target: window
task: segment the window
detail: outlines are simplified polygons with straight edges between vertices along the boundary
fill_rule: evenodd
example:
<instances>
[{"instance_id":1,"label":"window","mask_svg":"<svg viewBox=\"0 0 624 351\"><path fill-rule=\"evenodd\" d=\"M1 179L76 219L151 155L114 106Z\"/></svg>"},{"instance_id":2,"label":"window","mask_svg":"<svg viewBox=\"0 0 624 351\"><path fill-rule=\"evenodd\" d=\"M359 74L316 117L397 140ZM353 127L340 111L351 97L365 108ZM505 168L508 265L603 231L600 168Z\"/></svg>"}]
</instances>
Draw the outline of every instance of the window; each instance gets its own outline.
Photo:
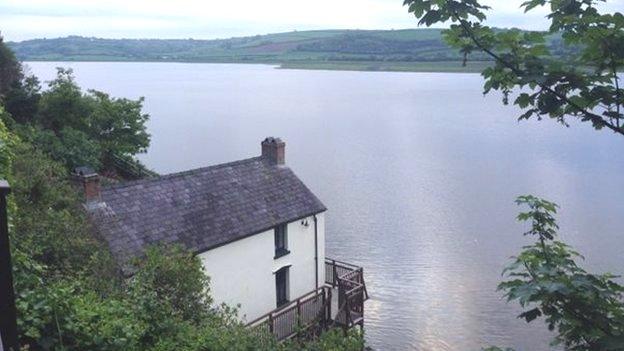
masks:
<instances>
[{"instance_id":1,"label":"window","mask_svg":"<svg viewBox=\"0 0 624 351\"><path fill-rule=\"evenodd\" d=\"M290 253L288 250L287 224L283 224L276 227L274 232L275 238L275 259L281 257Z\"/></svg>"},{"instance_id":2,"label":"window","mask_svg":"<svg viewBox=\"0 0 624 351\"><path fill-rule=\"evenodd\" d=\"M288 292L289 284L288 279L289 281L289 267L283 267L275 273L276 289L276 301L277 307L283 306L285 304L289 302L289 296Z\"/></svg>"}]
</instances>

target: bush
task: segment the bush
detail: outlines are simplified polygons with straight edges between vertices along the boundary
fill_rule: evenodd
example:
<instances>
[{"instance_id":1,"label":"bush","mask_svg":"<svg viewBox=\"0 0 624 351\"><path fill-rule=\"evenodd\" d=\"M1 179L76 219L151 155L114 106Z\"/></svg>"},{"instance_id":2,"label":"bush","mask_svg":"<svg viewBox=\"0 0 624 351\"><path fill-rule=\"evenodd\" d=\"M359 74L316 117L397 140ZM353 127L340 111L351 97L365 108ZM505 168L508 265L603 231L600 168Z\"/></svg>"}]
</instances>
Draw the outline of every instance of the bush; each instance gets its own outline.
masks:
<instances>
[{"instance_id":1,"label":"bush","mask_svg":"<svg viewBox=\"0 0 624 351\"><path fill-rule=\"evenodd\" d=\"M95 169L101 168L101 149L99 144L95 142L85 133L70 127L65 127L57 134L49 130L29 125L20 125L17 130L22 139L27 141L33 145L37 145L37 149L43 151L55 160L60 162L65 166L67 170L72 170L76 167L87 165Z\"/></svg>"},{"instance_id":2,"label":"bush","mask_svg":"<svg viewBox=\"0 0 624 351\"><path fill-rule=\"evenodd\" d=\"M67 172L62 165L49 159L45 154L26 143L20 142L15 145L12 171L14 180L12 185L15 203L19 211L14 217L14 225L12 236L15 246L27 252L40 263L50 267L49 273L71 276L75 276L88 266L94 253L105 250L104 244L95 239L90 232L86 217L80 206L81 200L80 196L67 180Z\"/></svg>"},{"instance_id":3,"label":"bush","mask_svg":"<svg viewBox=\"0 0 624 351\"><path fill-rule=\"evenodd\" d=\"M136 262L136 274L130 279L130 288L135 297L147 294L154 294L158 301L166 302L171 308L174 315L188 321L200 322L206 318L212 300L209 294L209 278L205 275L203 266L199 258L178 246L167 248L152 247L148 249L145 257Z\"/></svg>"}]
</instances>

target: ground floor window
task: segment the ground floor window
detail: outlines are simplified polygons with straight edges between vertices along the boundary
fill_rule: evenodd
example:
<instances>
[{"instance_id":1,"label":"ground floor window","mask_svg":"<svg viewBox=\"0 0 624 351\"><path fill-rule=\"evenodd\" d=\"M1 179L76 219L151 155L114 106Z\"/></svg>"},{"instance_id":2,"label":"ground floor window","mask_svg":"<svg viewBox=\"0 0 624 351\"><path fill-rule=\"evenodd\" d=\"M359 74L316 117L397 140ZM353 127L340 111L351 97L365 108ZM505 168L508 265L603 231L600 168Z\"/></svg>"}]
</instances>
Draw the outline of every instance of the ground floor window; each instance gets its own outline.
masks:
<instances>
[{"instance_id":1,"label":"ground floor window","mask_svg":"<svg viewBox=\"0 0 624 351\"><path fill-rule=\"evenodd\" d=\"M289 302L289 297L289 267L283 267L275 273L276 289L276 296L277 308Z\"/></svg>"}]
</instances>

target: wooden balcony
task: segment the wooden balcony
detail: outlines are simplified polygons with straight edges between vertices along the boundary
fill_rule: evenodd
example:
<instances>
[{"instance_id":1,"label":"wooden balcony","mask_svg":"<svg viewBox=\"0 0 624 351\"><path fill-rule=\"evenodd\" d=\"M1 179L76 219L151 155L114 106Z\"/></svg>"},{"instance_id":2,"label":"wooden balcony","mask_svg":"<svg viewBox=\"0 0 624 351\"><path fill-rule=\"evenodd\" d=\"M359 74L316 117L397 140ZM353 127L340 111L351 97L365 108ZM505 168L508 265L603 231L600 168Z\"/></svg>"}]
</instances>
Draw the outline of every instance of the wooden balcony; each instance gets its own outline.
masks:
<instances>
[{"instance_id":1,"label":"wooden balcony","mask_svg":"<svg viewBox=\"0 0 624 351\"><path fill-rule=\"evenodd\" d=\"M355 326L363 327L364 321L364 301L368 298L362 268L343 262L331 259L325 259L325 286L304 295L295 300L248 323L247 327L259 331L259 335L272 335L279 341L299 336L318 335L329 328L338 327L347 330ZM332 312L332 304L337 306Z\"/></svg>"}]
</instances>

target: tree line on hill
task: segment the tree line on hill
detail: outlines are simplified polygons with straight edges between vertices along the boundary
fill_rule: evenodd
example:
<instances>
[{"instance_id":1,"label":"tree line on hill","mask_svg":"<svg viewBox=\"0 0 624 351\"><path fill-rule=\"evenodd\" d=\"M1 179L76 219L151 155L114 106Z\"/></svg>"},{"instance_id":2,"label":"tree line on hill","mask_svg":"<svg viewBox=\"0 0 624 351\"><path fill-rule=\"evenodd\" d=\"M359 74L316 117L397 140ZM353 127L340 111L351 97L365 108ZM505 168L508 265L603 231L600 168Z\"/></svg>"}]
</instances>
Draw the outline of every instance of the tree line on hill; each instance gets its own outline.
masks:
<instances>
[{"instance_id":1,"label":"tree line on hill","mask_svg":"<svg viewBox=\"0 0 624 351\"><path fill-rule=\"evenodd\" d=\"M294 32L263 35L249 37L213 40L110 39L90 38L75 36L63 38L30 40L9 44L21 60L137 61L250 62L331 61L429 62L448 61L461 62L462 57L460 53L444 41L441 29L412 29L394 31L372 30L347 30ZM549 40L549 44L555 53L563 54L566 47L554 34ZM472 60L492 60L486 55L476 54Z\"/></svg>"}]
</instances>

